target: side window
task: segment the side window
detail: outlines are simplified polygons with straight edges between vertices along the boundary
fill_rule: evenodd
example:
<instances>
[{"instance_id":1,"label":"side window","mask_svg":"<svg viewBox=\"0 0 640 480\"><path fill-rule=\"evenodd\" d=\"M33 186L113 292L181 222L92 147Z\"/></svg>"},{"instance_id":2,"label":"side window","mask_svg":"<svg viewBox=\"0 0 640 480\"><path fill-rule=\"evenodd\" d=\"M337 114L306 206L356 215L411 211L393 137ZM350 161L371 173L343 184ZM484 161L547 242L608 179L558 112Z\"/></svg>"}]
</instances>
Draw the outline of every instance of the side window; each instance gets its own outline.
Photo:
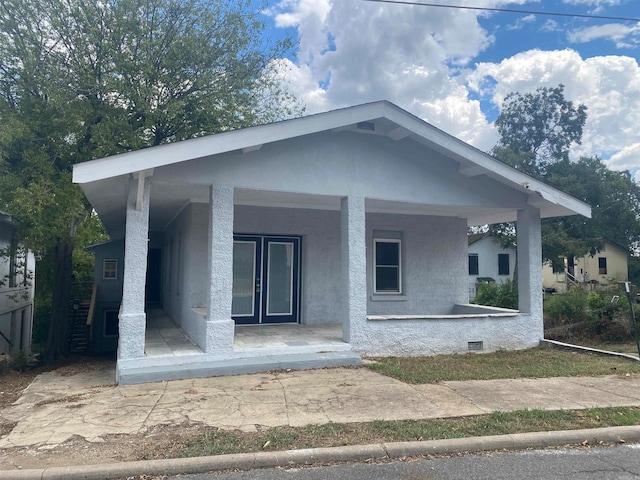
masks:
<instances>
[{"instance_id":1,"label":"side window","mask_svg":"<svg viewBox=\"0 0 640 480\"><path fill-rule=\"evenodd\" d=\"M118 268L118 264L117 260L113 259L104 259L103 262L103 280L116 280L118 275L117 276Z\"/></svg>"},{"instance_id":2,"label":"side window","mask_svg":"<svg viewBox=\"0 0 640 480\"><path fill-rule=\"evenodd\" d=\"M380 294L402 293L401 276L401 239L389 239L373 238L374 250L373 254L374 258L374 293Z\"/></svg>"},{"instance_id":3,"label":"side window","mask_svg":"<svg viewBox=\"0 0 640 480\"><path fill-rule=\"evenodd\" d=\"M478 254L469 254L468 256L469 268L469 275L479 275L479 261Z\"/></svg>"},{"instance_id":4,"label":"side window","mask_svg":"<svg viewBox=\"0 0 640 480\"><path fill-rule=\"evenodd\" d=\"M599 274L603 275L607 273L607 258L605 257L600 257L598 258L598 262Z\"/></svg>"},{"instance_id":5,"label":"side window","mask_svg":"<svg viewBox=\"0 0 640 480\"><path fill-rule=\"evenodd\" d=\"M498 274L501 275L510 275L509 255L510 254L498 254Z\"/></svg>"}]
</instances>

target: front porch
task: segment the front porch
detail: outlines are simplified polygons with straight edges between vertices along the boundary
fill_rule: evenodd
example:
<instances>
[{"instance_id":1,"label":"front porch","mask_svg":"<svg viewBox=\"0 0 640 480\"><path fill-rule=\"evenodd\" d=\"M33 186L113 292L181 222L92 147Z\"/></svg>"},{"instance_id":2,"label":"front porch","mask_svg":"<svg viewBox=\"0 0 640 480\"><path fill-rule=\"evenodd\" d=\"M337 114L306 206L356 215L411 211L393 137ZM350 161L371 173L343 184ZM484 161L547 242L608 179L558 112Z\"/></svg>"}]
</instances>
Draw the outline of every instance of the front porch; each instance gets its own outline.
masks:
<instances>
[{"instance_id":1,"label":"front porch","mask_svg":"<svg viewBox=\"0 0 640 480\"><path fill-rule=\"evenodd\" d=\"M361 365L360 356L351 350L351 346L342 340L342 325L309 326L305 325L277 325L235 326L233 352L222 355L208 355L192 342L182 329L162 310L158 308L148 310L145 337L144 357L128 361L120 359L117 367L119 383L130 384L177 379L242 374L276 370L317 368Z\"/></svg>"}]
</instances>

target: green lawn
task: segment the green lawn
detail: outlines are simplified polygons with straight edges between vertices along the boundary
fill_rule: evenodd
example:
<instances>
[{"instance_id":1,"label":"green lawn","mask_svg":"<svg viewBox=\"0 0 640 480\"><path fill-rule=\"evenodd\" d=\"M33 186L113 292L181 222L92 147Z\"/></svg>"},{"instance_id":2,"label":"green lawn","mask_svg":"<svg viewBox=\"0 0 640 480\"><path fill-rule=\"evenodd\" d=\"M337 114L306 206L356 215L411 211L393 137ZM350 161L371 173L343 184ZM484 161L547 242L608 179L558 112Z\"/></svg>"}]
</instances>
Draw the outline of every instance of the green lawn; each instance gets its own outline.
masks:
<instances>
[{"instance_id":1,"label":"green lawn","mask_svg":"<svg viewBox=\"0 0 640 480\"><path fill-rule=\"evenodd\" d=\"M474 380L516 378L536 378L566 376L583 376L613 374L640 373L640 363L606 356L548 348L535 348L521 351L503 351L481 354L442 355L423 357L397 357L375 358L373 363L367 364L369 368L379 373L394 377L409 383L430 383L449 380Z\"/></svg>"}]
</instances>

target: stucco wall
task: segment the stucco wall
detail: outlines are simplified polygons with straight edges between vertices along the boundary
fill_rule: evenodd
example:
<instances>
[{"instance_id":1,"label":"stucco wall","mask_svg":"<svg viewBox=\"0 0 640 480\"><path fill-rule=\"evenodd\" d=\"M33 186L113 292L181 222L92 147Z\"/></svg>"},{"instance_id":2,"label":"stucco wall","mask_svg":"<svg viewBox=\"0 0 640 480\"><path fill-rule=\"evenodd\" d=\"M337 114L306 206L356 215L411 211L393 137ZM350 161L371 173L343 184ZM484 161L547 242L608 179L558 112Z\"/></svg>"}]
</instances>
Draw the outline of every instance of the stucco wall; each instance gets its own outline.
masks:
<instances>
[{"instance_id":1,"label":"stucco wall","mask_svg":"<svg viewBox=\"0 0 640 480\"><path fill-rule=\"evenodd\" d=\"M449 314L453 304L467 302L466 225L464 220L445 217L378 214L367 214L367 313L372 314ZM336 211L245 206L235 206L234 232L238 234L295 235L302 236L301 257L301 322L308 324L342 323L340 304L344 298L341 289L340 212ZM171 263L171 275L175 277L180 269L179 291L175 278L171 287L165 282L165 309L195 341L200 327L188 319L195 318L189 311L192 307L202 308L206 305L207 259L206 241L208 224L207 217L208 206L204 204L192 204L183 210L167 231L164 257ZM374 296L372 281L373 264L372 249L374 230L399 232L402 237L403 265L403 294L399 296ZM182 246L181 253L176 250L181 240ZM168 250L173 241L169 258ZM181 257L178 267L177 254Z\"/></svg>"},{"instance_id":2,"label":"stucco wall","mask_svg":"<svg viewBox=\"0 0 640 480\"><path fill-rule=\"evenodd\" d=\"M204 308L206 304L207 274L207 236L208 224L207 217L208 205L200 204L191 204L185 207L164 233L163 264L163 308L182 328L194 342L204 349L205 333L204 318L192 314L191 307Z\"/></svg>"},{"instance_id":3,"label":"stucco wall","mask_svg":"<svg viewBox=\"0 0 640 480\"><path fill-rule=\"evenodd\" d=\"M506 317L490 317L439 319L367 321L365 331L367 342L356 348L361 354L375 356L392 355L397 356L434 355L440 354L463 353L468 352L468 342L483 342L483 351L493 351L503 349L523 349L537 346L541 338L538 326L531 319L529 315L515 315Z\"/></svg>"},{"instance_id":4,"label":"stucco wall","mask_svg":"<svg viewBox=\"0 0 640 480\"><path fill-rule=\"evenodd\" d=\"M446 206L461 206L526 207L527 196L485 176L469 177L458 174L458 163L445 159L435 151L425 155L424 149L415 142L396 142L384 137L369 135L364 142L361 134L324 132L273 144L266 144L256 151L249 153L233 152L191 161L186 164L167 165L154 173L153 181L206 186L213 183L255 190L295 192L340 198L349 195L367 198Z\"/></svg>"}]
</instances>

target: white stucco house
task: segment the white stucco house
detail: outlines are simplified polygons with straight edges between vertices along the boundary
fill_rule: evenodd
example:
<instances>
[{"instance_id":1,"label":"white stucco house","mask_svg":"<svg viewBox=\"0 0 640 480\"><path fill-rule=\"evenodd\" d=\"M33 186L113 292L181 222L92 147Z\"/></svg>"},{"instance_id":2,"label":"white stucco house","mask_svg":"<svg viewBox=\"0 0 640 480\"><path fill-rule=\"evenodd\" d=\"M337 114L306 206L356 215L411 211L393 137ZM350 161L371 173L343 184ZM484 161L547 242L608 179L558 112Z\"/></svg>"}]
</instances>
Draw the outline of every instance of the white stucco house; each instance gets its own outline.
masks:
<instances>
[{"instance_id":1,"label":"white stucco house","mask_svg":"<svg viewBox=\"0 0 640 480\"><path fill-rule=\"evenodd\" d=\"M13 216L0 211L0 354L23 352L28 356L31 352L31 345L33 317L35 258L32 252L24 248L16 239L17 222Z\"/></svg>"},{"instance_id":2,"label":"white stucco house","mask_svg":"<svg viewBox=\"0 0 640 480\"><path fill-rule=\"evenodd\" d=\"M122 244L121 264L115 251L97 265L105 279L122 278L122 293L118 315L117 377L120 382L205 375L207 364L249 365L244 371L260 370L259 359L274 354L323 358L334 350L360 355L420 355L536 346L543 337L540 218L577 214L589 216L591 207L510 167L387 102L382 101L260 126L232 131L90 161L74 166L73 180L80 185L106 227L115 245ZM468 305L468 225L518 221L519 312ZM144 341L147 322L145 292L195 344L196 351L180 357L150 355ZM233 338L248 328L259 335L268 324L289 324L292 338L279 349L240 348ZM296 346L295 331L328 325L340 328L339 345Z\"/></svg>"}]
</instances>

